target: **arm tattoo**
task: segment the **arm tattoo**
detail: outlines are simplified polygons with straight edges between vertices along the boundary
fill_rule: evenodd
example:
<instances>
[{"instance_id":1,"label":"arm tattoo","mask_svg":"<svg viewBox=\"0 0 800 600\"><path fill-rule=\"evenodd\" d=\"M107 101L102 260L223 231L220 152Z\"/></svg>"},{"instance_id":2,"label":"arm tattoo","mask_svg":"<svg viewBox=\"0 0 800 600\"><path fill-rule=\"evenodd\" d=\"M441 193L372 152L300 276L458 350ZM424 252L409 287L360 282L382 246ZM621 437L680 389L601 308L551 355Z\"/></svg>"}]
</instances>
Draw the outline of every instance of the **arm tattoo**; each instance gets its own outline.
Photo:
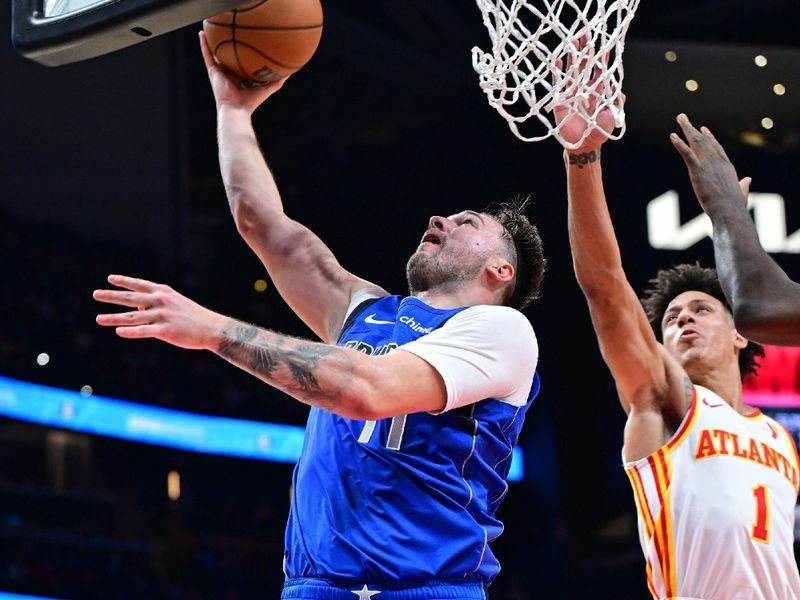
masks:
<instances>
[{"instance_id":1,"label":"arm tattoo","mask_svg":"<svg viewBox=\"0 0 800 600\"><path fill-rule=\"evenodd\" d=\"M577 166L580 170L587 164L596 162L600 160L601 152L599 148L586 153L579 153L577 154L570 152L568 154L570 166Z\"/></svg>"},{"instance_id":2,"label":"arm tattoo","mask_svg":"<svg viewBox=\"0 0 800 600\"><path fill-rule=\"evenodd\" d=\"M269 384L308 404L333 411L342 400L341 392L353 376L353 367L350 357L339 347L296 339L232 320L220 332L220 343L216 353L233 364L247 370Z\"/></svg>"},{"instance_id":3,"label":"arm tattoo","mask_svg":"<svg viewBox=\"0 0 800 600\"><path fill-rule=\"evenodd\" d=\"M684 375L684 387L685 399L688 407L690 405L693 399L694 393L694 386L688 375Z\"/></svg>"}]
</instances>

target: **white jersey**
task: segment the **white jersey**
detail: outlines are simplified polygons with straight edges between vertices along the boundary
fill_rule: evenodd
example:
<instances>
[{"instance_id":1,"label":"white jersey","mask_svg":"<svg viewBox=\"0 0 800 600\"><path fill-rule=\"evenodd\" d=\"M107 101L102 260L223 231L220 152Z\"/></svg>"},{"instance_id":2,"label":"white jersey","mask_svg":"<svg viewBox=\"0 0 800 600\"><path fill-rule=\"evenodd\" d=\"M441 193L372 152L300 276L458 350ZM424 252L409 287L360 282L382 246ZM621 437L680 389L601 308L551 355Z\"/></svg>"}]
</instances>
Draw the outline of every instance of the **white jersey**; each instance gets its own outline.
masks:
<instances>
[{"instance_id":1,"label":"white jersey","mask_svg":"<svg viewBox=\"0 0 800 600\"><path fill-rule=\"evenodd\" d=\"M800 600L800 579L793 552L794 512L798 490L798 454L790 434L778 423L757 410L752 415L742 416L710 390L695 385L691 406L679 429L668 443L650 456L625 465L637 505L640 540L646 560L647 582L653 597L661 599L744 600Z\"/></svg>"}]
</instances>

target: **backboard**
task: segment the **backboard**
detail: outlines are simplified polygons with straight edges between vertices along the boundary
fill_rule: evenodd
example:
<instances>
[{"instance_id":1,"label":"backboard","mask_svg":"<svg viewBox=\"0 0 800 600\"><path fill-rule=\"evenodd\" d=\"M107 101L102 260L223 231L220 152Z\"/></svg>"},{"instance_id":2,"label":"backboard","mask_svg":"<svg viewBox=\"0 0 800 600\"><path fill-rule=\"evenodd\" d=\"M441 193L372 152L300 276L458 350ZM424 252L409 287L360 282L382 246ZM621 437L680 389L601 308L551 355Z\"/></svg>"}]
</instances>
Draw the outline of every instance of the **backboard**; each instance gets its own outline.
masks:
<instances>
[{"instance_id":1,"label":"backboard","mask_svg":"<svg viewBox=\"0 0 800 600\"><path fill-rule=\"evenodd\" d=\"M62 65L102 55L203 20L208 17L227 11L248 0L12 0L12 43L17 51L28 58L47 66Z\"/></svg>"}]
</instances>

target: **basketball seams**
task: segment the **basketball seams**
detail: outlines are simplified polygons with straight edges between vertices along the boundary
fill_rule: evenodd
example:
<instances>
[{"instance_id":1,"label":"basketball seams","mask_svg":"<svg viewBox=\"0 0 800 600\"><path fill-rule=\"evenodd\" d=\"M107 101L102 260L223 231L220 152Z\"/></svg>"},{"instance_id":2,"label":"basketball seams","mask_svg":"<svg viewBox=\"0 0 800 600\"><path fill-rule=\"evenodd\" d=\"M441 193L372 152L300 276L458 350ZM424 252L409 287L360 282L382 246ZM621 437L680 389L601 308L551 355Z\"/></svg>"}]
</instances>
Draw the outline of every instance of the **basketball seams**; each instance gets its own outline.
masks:
<instances>
[{"instance_id":1,"label":"basketball seams","mask_svg":"<svg viewBox=\"0 0 800 600\"><path fill-rule=\"evenodd\" d=\"M231 30L231 39L234 56L241 77L248 79L247 73L242 64L238 49L237 36L237 18L239 11L235 8L233 11L232 21L230 26Z\"/></svg>"},{"instance_id":2,"label":"basketball seams","mask_svg":"<svg viewBox=\"0 0 800 600\"><path fill-rule=\"evenodd\" d=\"M230 40L225 40L219 43L217 47L218 48L227 44L232 44L235 46L241 46L257 54L262 58L272 63L277 66L287 69L299 69L304 65L292 65L280 62L262 51L252 44L238 40L228 39ZM252 75L247 75L248 79ZM237 52L237 59L238 57L238 50Z\"/></svg>"},{"instance_id":3,"label":"basketball seams","mask_svg":"<svg viewBox=\"0 0 800 600\"><path fill-rule=\"evenodd\" d=\"M260 83L287 76L305 65L317 49L323 27L320 0L260 0L204 20L207 38L217 62L245 80Z\"/></svg>"},{"instance_id":4,"label":"basketball seams","mask_svg":"<svg viewBox=\"0 0 800 600\"><path fill-rule=\"evenodd\" d=\"M251 5L247 5L246 8L239 7L233 9L233 12L244 13L254 10L261 6L270 0L261 0Z\"/></svg>"}]
</instances>

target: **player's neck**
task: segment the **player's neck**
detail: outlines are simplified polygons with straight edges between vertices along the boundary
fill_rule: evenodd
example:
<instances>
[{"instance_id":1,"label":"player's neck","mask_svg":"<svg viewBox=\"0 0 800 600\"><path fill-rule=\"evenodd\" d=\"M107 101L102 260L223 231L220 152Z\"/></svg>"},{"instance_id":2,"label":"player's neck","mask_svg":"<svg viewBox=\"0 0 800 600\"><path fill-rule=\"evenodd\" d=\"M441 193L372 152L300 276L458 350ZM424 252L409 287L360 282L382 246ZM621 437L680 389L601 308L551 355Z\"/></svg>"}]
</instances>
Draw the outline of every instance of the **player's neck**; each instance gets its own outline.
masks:
<instances>
[{"instance_id":1,"label":"player's neck","mask_svg":"<svg viewBox=\"0 0 800 600\"><path fill-rule=\"evenodd\" d=\"M456 289L447 289L439 287L420 292L412 293L413 296L435 308L448 309L470 306L493 304L497 304L493 295L484 289L479 289L473 286L467 286Z\"/></svg>"},{"instance_id":2,"label":"player's neck","mask_svg":"<svg viewBox=\"0 0 800 600\"><path fill-rule=\"evenodd\" d=\"M742 387L738 365L734 368L722 369L717 369L700 374L689 375L693 383L711 390L726 402L740 414L747 414L751 409L745 407L743 403Z\"/></svg>"}]
</instances>

